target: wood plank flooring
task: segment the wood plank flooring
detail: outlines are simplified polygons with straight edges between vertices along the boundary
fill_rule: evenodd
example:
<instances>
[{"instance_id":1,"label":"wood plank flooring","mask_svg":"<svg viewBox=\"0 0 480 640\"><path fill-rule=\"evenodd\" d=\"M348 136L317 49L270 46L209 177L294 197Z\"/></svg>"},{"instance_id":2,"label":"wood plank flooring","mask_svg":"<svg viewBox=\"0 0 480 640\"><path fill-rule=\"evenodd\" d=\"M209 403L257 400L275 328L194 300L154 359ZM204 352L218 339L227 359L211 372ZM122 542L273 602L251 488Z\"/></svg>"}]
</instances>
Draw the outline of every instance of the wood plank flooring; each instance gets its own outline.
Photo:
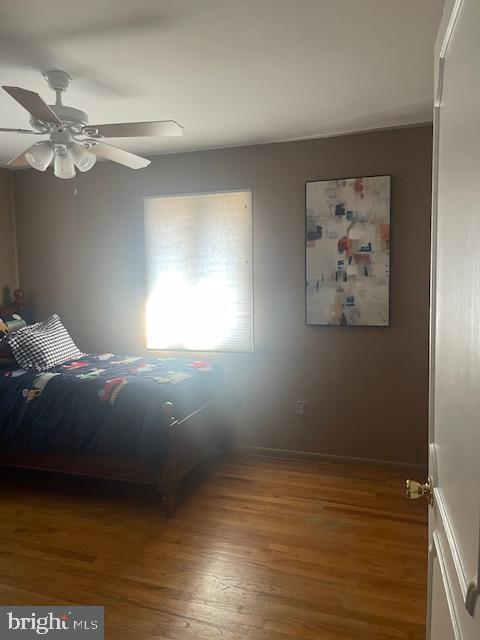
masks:
<instances>
[{"instance_id":1,"label":"wood plank flooring","mask_svg":"<svg viewBox=\"0 0 480 640\"><path fill-rule=\"evenodd\" d=\"M0 470L0 604L104 604L107 640L202 639L231 640L425 640L425 617L427 550L426 506L419 501L409 503L403 495L404 474L397 471L303 461L235 457L189 480L196 488L186 497L173 520L165 520L155 495L146 488L30 472Z\"/></svg>"}]
</instances>

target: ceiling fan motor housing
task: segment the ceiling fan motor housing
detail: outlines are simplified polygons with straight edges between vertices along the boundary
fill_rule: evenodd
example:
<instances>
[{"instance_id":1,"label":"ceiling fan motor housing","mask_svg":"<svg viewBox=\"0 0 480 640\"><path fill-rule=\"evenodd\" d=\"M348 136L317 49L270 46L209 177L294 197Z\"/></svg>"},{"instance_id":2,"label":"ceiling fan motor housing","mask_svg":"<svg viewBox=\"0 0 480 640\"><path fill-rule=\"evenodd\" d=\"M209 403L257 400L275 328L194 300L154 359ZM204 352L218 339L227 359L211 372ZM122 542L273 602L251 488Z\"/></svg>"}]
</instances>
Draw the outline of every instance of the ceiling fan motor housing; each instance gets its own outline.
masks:
<instances>
[{"instance_id":1,"label":"ceiling fan motor housing","mask_svg":"<svg viewBox=\"0 0 480 640\"><path fill-rule=\"evenodd\" d=\"M88 117L86 113L78 109L69 106L54 104L56 105L49 105L52 110L57 116L63 125L51 123L45 123L39 120L34 119L30 119L30 124L36 131L43 132L47 132L53 130L57 130L62 128L62 126L66 129L72 130L72 133L81 133L82 129L88 122Z\"/></svg>"},{"instance_id":2,"label":"ceiling fan motor housing","mask_svg":"<svg viewBox=\"0 0 480 640\"><path fill-rule=\"evenodd\" d=\"M86 113L78 109L63 105L50 105L51 108L62 122L62 124L69 125L78 125L82 127L88 123L88 117Z\"/></svg>"}]
</instances>

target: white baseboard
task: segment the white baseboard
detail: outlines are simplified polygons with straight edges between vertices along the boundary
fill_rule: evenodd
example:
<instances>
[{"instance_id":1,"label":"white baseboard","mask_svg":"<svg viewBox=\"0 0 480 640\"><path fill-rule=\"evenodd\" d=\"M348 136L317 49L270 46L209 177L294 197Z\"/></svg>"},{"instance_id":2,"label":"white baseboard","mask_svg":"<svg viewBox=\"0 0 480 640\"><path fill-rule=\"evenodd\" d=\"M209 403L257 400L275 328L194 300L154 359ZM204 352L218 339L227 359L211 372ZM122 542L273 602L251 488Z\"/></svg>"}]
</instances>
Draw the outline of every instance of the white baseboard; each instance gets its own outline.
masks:
<instances>
[{"instance_id":1,"label":"white baseboard","mask_svg":"<svg viewBox=\"0 0 480 640\"><path fill-rule=\"evenodd\" d=\"M427 467L426 465L387 460L347 456L315 452L293 450L243 445L237 445L236 450L239 454L273 458L283 458L307 460L314 460L318 461L349 465L356 465L373 466L403 469L405 470L410 469L415 470L419 473L427 473Z\"/></svg>"}]
</instances>

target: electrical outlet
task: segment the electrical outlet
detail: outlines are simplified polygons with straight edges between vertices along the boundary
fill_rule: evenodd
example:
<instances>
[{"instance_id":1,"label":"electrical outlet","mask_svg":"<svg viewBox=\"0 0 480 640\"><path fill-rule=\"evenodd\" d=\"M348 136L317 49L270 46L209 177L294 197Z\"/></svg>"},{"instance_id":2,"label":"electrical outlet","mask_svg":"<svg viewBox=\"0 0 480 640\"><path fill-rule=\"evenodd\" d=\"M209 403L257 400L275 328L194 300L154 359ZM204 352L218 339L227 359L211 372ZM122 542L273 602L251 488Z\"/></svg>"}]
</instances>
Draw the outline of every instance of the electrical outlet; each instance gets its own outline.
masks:
<instances>
[{"instance_id":1,"label":"electrical outlet","mask_svg":"<svg viewBox=\"0 0 480 640\"><path fill-rule=\"evenodd\" d=\"M307 402L304 400L297 400L296 403L296 413L297 417L304 417L306 412L306 408Z\"/></svg>"}]
</instances>

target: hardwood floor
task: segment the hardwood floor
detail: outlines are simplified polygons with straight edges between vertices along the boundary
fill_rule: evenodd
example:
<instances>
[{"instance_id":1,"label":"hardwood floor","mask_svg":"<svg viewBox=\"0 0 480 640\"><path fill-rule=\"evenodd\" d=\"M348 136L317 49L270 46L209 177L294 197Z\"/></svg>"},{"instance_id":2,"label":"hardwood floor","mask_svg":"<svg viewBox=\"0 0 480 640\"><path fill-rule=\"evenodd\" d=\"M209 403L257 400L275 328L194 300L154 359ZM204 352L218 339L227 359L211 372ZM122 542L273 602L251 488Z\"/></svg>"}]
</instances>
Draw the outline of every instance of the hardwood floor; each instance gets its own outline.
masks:
<instances>
[{"instance_id":1,"label":"hardwood floor","mask_svg":"<svg viewBox=\"0 0 480 640\"><path fill-rule=\"evenodd\" d=\"M200 639L235 640L384 640L424 640L427 556L426 505L404 499L403 472L311 462L237 457L212 469L180 507L175 519L166 521L153 494L147 489L60 476L2 470L0 476L0 604L104 604L107 640Z\"/></svg>"}]
</instances>

